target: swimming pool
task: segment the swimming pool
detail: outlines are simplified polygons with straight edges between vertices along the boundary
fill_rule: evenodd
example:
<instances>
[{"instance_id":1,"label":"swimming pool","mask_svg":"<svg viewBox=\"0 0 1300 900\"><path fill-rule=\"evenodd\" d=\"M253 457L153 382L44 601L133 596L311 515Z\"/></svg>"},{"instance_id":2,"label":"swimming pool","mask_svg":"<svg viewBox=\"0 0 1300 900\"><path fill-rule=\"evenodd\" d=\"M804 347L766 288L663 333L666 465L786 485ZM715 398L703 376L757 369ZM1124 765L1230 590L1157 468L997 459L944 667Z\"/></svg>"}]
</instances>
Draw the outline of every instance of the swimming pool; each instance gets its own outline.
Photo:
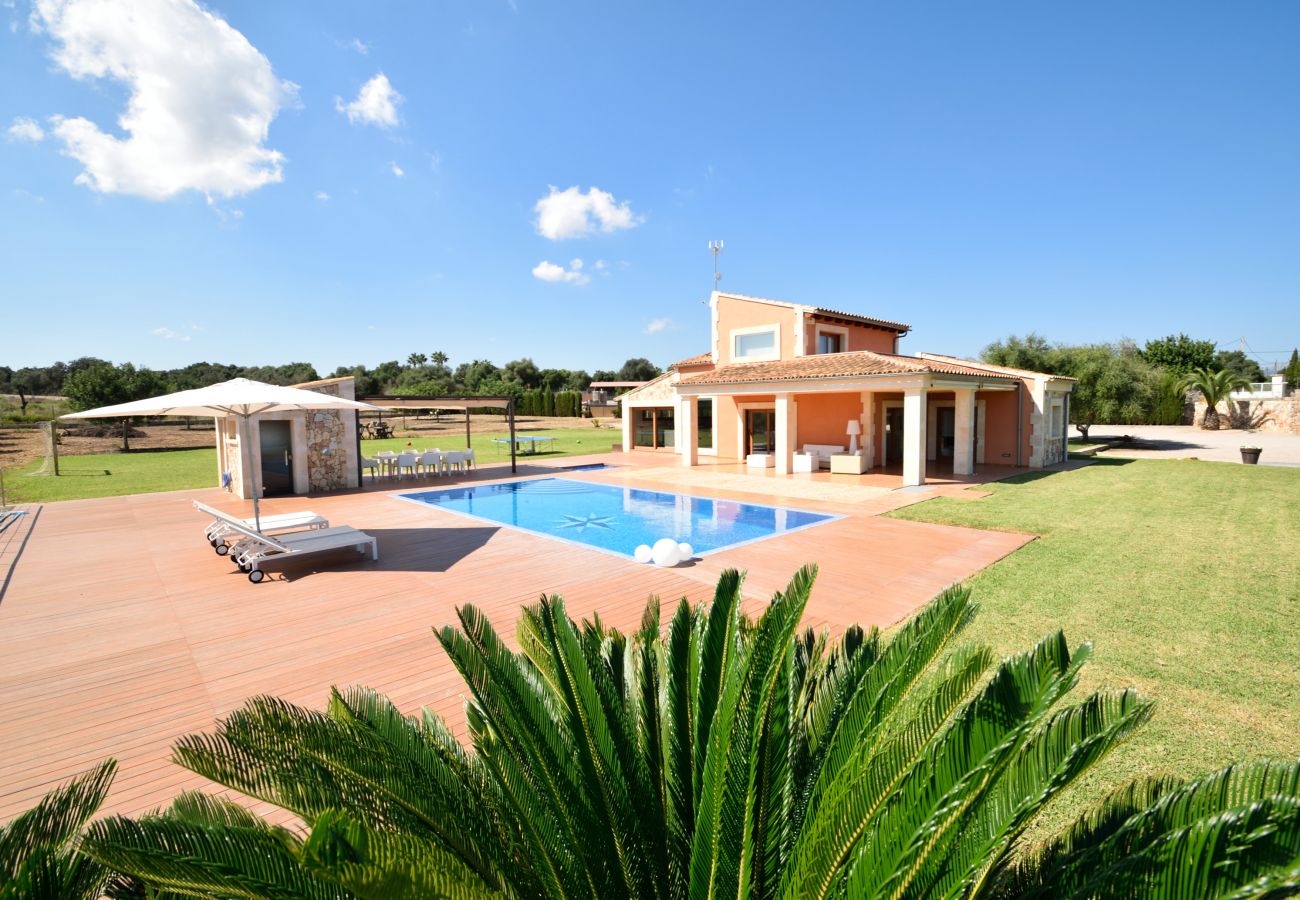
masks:
<instances>
[{"instance_id":1,"label":"swimming pool","mask_svg":"<svg viewBox=\"0 0 1300 900\"><path fill-rule=\"evenodd\" d=\"M664 536L691 543L697 556L829 522L841 516L806 511L587 482L569 478L547 478L398 494L398 498L631 557L639 544L651 544Z\"/></svg>"}]
</instances>

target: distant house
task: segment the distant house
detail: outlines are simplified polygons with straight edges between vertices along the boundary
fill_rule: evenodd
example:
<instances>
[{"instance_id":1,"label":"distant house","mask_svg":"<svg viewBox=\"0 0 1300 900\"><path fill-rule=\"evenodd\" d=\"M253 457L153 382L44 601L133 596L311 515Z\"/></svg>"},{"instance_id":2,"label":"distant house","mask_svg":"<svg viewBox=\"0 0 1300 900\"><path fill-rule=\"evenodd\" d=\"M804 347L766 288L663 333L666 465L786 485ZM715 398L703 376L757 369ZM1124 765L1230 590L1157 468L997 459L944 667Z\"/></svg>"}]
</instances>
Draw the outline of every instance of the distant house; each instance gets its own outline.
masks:
<instances>
[{"instance_id":1,"label":"distant house","mask_svg":"<svg viewBox=\"0 0 1300 900\"><path fill-rule=\"evenodd\" d=\"M584 401L592 417L614 417L617 413L619 405L616 398L630 390L641 387L647 383L643 381L601 381L591 383L588 392L584 397Z\"/></svg>"},{"instance_id":2,"label":"distant house","mask_svg":"<svg viewBox=\"0 0 1300 900\"><path fill-rule=\"evenodd\" d=\"M702 455L773 466L778 474L806 467L811 455L819 464L856 441L861 447L857 472L881 468L901 471L904 485L922 485L928 469L968 475L984 464L1042 467L1065 460L1069 397L1074 379L998 366L937 354L899 355L897 341L911 330L906 324L809 305L717 292L710 299L712 325L709 352L677 362L659 377L623 395L623 448L680 453L684 465L695 466Z\"/></svg>"}]
</instances>

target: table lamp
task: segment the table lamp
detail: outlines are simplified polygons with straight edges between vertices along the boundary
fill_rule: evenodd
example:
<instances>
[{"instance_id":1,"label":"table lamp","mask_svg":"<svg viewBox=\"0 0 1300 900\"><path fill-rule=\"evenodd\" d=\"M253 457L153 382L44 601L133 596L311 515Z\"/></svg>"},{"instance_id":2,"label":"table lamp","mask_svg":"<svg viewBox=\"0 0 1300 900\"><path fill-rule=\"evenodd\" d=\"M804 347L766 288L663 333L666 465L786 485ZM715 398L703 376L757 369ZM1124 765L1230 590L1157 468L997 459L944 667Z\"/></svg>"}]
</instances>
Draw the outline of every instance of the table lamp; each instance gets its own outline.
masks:
<instances>
[{"instance_id":1,"label":"table lamp","mask_svg":"<svg viewBox=\"0 0 1300 900\"><path fill-rule=\"evenodd\" d=\"M861 431L861 425L859 420L854 419L847 422L846 431L850 438L849 453L855 455L858 453L857 442L857 438Z\"/></svg>"}]
</instances>

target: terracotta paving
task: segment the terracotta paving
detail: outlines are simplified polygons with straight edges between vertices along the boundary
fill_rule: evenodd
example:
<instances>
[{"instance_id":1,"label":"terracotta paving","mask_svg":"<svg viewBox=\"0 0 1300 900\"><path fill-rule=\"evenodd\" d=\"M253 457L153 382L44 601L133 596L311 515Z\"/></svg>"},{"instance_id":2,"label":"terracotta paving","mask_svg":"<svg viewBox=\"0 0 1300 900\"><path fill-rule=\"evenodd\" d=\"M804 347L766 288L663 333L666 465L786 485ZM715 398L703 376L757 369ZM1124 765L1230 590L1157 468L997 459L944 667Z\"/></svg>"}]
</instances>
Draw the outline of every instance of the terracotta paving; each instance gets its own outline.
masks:
<instances>
[{"instance_id":1,"label":"terracotta paving","mask_svg":"<svg viewBox=\"0 0 1300 900\"><path fill-rule=\"evenodd\" d=\"M190 506L193 498L244 516L252 507L216 489L55 503L31 510L0 556L0 640L0 693L6 700L0 724L0 821L7 820L56 784L110 754L121 766L104 811L136 814L164 804L180 790L205 783L169 761L169 746L180 735L208 728L251 696L264 692L319 709L332 685L366 684L387 694L407 713L430 705L463 734L463 684L432 637L431 628L454 621L458 604L478 604L502 633L512 639L519 607L545 593L562 594L575 619L598 611L611 626L634 629L648 596L704 601L723 568L745 568L747 608L754 611L806 561L821 566L805 622L836 631L852 623L889 625L903 618L944 587L969 577L1033 537L896 521L878 514L938 494L958 494L966 484L938 484L926 492L874 492L847 503L783 496L769 476L728 480L726 489L666 472L673 461L653 453L607 456L621 467L575 474L581 478L841 513L844 519L718 553L668 571L520 531L394 500L388 495L412 484L381 483L356 492L265 501L264 514L311 509L339 524L351 524L378 537L380 561L342 556L303 561L255 586L202 541L203 518ZM465 481L510 479L508 467L485 466ZM520 467L519 477L555 473L535 464ZM974 482L1005 475L990 469Z\"/></svg>"}]
</instances>

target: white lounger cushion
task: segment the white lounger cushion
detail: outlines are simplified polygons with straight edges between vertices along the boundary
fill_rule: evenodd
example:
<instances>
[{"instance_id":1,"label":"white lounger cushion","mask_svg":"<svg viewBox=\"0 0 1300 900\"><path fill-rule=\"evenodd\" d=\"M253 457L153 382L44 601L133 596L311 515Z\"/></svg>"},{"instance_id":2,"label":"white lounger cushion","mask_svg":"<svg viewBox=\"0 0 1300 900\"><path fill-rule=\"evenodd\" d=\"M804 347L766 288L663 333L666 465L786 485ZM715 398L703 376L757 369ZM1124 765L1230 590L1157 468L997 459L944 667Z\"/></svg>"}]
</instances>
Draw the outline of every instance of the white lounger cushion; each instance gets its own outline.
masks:
<instances>
[{"instance_id":1,"label":"white lounger cushion","mask_svg":"<svg viewBox=\"0 0 1300 900\"><path fill-rule=\"evenodd\" d=\"M231 555L238 564L249 569L249 579L255 583L262 579L259 565L268 560L275 561L315 553L352 548L362 553L368 545L373 560L378 560L377 541L373 536L349 526L335 526L329 528L278 535L273 537L242 527L236 529L241 535L235 543Z\"/></svg>"},{"instance_id":2,"label":"white lounger cushion","mask_svg":"<svg viewBox=\"0 0 1300 900\"><path fill-rule=\"evenodd\" d=\"M328 519L311 511L303 511L265 516L261 518L261 528L263 532L288 531L328 527ZM226 526L238 525L251 529L256 529L255 519L234 517L198 501L193 501L194 508L213 517L213 521L205 530L205 535L211 540L221 534L229 533Z\"/></svg>"}]
</instances>

